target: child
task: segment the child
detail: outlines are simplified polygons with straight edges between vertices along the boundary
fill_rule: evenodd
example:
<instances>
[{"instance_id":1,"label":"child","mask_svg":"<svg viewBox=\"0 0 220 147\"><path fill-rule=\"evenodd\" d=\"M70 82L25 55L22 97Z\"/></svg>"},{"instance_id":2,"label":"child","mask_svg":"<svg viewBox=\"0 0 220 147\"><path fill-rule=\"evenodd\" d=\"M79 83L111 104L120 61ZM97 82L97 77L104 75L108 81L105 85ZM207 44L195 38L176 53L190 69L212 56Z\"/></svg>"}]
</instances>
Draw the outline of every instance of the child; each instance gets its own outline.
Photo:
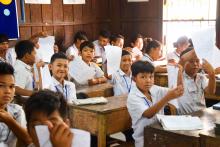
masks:
<instances>
[{"instance_id":1,"label":"child","mask_svg":"<svg viewBox=\"0 0 220 147\"><path fill-rule=\"evenodd\" d=\"M35 126L40 125L47 125L50 133L50 139L53 147L71 147L72 142L73 138L73 135L70 130L69 125L69 121L67 118L67 105L62 95L54 93L54 92L48 90L44 90L33 94L27 101L25 105L25 113L27 120L27 125L28 131L33 140L34 145L31 146L41 147L40 146L38 140L37 134L36 133Z\"/></svg>"},{"instance_id":2,"label":"child","mask_svg":"<svg viewBox=\"0 0 220 147\"><path fill-rule=\"evenodd\" d=\"M132 58L131 54L127 51L126 50L122 50L122 54L121 58L120 69L109 77L112 80L110 81L113 85L114 95L116 96L120 95L127 94L129 93L131 88L132 80L131 75L132 77L131 70Z\"/></svg>"},{"instance_id":3,"label":"child","mask_svg":"<svg viewBox=\"0 0 220 147\"><path fill-rule=\"evenodd\" d=\"M0 62L6 62L6 53L9 47L9 41L7 35L3 34L0 34Z\"/></svg>"},{"instance_id":4,"label":"child","mask_svg":"<svg viewBox=\"0 0 220 147\"><path fill-rule=\"evenodd\" d=\"M95 71L95 74L94 78L89 80L88 83L90 85L94 85L103 83L107 82L107 80L104 76L104 74L102 70L100 69L96 63L90 62L92 61L94 57L94 53L95 49L93 43L89 41L87 41L83 42L80 46L80 55L82 56L82 60L91 68Z\"/></svg>"},{"instance_id":5,"label":"child","mask_svg":"<svg viewBox=\"0 0 220 147\"><path fill-rule=\"evenodd\" d=\"M144 40L143 52L143 56L141 60L143 61L147 61L151 63L154 67L155 65L155 72L167 72L167 71L166 67L160 66L161 65L157 66L156 66L154 62L155 61L161 58L162 55L161 44L159 41L150 39L150 38Z\"/></svg>"},{"instance_id":6,"label":"child","mask_svg":"<svg viewBox=\"0 0 220 147\"><path fill-rule=\"evenodd\" d=\"M132 53L133 53L132 56L133 60L139 60L141 59L143 55L142 56L142 51L141 51L143 47L143 36L140 34L135 34L131 39Z\"/></svg>"},{"instance_id":7,"label":"child","mask_svg":"<svg viewBox=\"0 0 220 147\"><path fill-rule=\"evenodd\" d=\"M194 54L191 58L186 61L184 68L183 77L183 81L184 87L185 87L183 96L181 96L178 100L179 109L178 110L178 114L184 114L191 113L195 111L201 110L201 109L206 107L205 103L204 92L208 94L214 94L216 89L215 71L214 70L210 63L204 59L203 60L202 68L208 75L208 80L206 76L206 75L200 72L199 74L200 67L201 69L200 61L196 55ZM182 53L180 57L181 59L186 53L191 51L190 48L182 52Z\"/></svg>"},{"instance_id":8,"label":"child","mask_svg":"<svg viewBox=\"0 0 220 147\"><path fill-rule=\"evenodd\" d=\"M175 51L172 52L167 55L167 59L169 63L178 63L180 59L180 55L182 51L183 51L187 48L189 47L190 43L189 44L189 40L186 36L183 36L179 37L177 41L172 45L176 48Z\"/></svg>"},{"instance_id":9,"label":"child","mask_svg":"<svg viewBox=\"0 0 220 147\"><path fill-rule=\"evenodd\" d=\"M36 52L34 48L35 44L28 40L24 40L19 42L15 45L15 51L17 55L17 59L14 66L15 70L16 92L16 95L29 96L32 94L35 87L35 83L32 71L32 67L35 62L35 60Z\"/></svg>"},{"instance_id":10,"label":"child","mask_svg":"<svg viewBox=\"0 0 220 147\"><path fill-rule=\"evenodd\" d=\"M68 103L73 103L73 102L76 98L76 93L75 84L69 81L66 81L65 78L67 77L69 69L68 66L69 61L68 60L66 55L60 52L61 53L55 53L51 58L51 60L49 66L50 71L51 69L52 75L52 82L49 89L53 90L51 91L59 92L63 94L65 98Z\"/></svg>"},{"instance_id":11,"label":"child","mask_svg":"<svg viewBox=\"0 0 220 147\"><path fill-rule=\"evenodd\" d=\"M27 145L31 143L31 139L28 134L25 128L26 124L26 121L24 113L22 107L16 104L9 103L13 100L15 90L15 86L14 71L13 67L7 63L1 62L0 63L0 146L4 144L10 147L15 147L17 138L21 141Z\"/></svg>"},{"instance_id":12,"label":"child","mask_svg":"<svg viewBox=\"0 0 220 147\"><path fill-rule=\"evenodd\" d=\"M123 36L119 34L115 35L112 35L110 39L110 44L114 46L117 46L123 49L124 43L124 36Z\"/></svg>"},{"instance_id":13,"label":"child","mask_svg":"<svg viewBox=\"0 0 220 147\"><path fill-rule=\"evenodd\" d=\"M74 41L73 45L68 48L66 52L66 54L68 58L70 61L74 59L74 57L78 56L79 54L80 44L85 41L89 41L88 40L86 33L83 31L78 31L74 36Z\"/></svg>"},{"instance_id":14,"label":"child","mask_svg":"<svg viewBox=\"0 0 220 147\"><path fill-rule=\"evenodd\" d=\"M152 124L156 122L156 117L154 116L158 113L163 113L163 107L171 100L182 95L183 93L183 88L180 81L177 88L170 90L167 88L162 87L154 85L154 68L152 64L148 62L140 61L136 61L138 62L133 63L131 67L133 79L135 81L135 85L133 85L127 99L127 107L130 115L132 119L132 127L134 131L133 137L135 140L135 147L143 147L144 145L144 127L148 125ZM180 67L179 74L181 74L181 69Z\"/></svg>"}]
</instances>

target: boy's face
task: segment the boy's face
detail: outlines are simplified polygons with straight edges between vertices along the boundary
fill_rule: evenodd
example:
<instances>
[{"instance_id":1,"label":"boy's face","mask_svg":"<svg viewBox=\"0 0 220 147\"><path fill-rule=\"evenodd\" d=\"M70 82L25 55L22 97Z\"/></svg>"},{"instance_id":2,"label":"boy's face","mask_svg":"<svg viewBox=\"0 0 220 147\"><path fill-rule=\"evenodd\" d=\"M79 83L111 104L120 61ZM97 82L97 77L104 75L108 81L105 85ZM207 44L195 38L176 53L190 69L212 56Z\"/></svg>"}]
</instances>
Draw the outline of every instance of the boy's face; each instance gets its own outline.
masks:
<instances>
[{"instance_id":1,"label":"boy's face","mask_svg":"<svg viewBox=\"0 0 220 147\"><path fill-rule=\"evenodd\" d=\"M51 64L49 64L49 67L52 72L52 76L53 75L55 79L63 79L67 76L68 72L68 63L69 63L67 59L55 59L55 61Z\"/></svg>"},{"instance_id":2,"label":"boy's face","mask_svg":"<svg viewBox=\"0 0 220 147\"><path fill-rule=\"evenodd\" d=\"M32 65L35 63L36 57L36 51L34 48L30 54L28 53L26 53L24 57L25 57L27 64Z\"/></svg>"},{"instance_id":3,"label":"boy's face","mask_svg":"<svg viewBox=\"0 0 220 147\"><path fill-rule=\"evenodd\" d=\"M132 58L131 55L125 55L121 57L121 60L120 67L122 71L126 71L130 70L132 62Z\"/></svg>"},{"instance_id":4,"label":"boy's face","mask_svg":"<svg viewBox=\"0 0 220 147\"><path fill-rule=\"evenodd\" d=\"M153 48L152 56L153 60L158 60L160 57L161 59L162 53L161 47L156 47L158 48Z\"/></svg>"},{"instance_id":5,"label":"boy's face","mask_svg":"<svg viewBox=\"0 0 220 147\"><path fill-rule=\"evenodd\" d=\"M0 44L0 54L5 54L7 50L9 47L9 42L3 42L1 43Z\"/></svg>"},{"instance_id":6,"label":"boy's face","mask_svg":"<svg viewBox=\"0 0 220 147\"><path fill-rule=\"evenodd\" d=\"M109 39L107 38L105 38L101 36L99 36L99 45L103 47L107 45L109 43Z\"/></svg>"},{"instance_id":7,"label":"boy's face","mask_svg":"<svg viewBox=\"0 0 220 147\"><path fill-rule=\"evenodd\" d=\"M137 38L137 39L133 45L133 47L137 47L138 49L142 50L143 46L143 38Z\"/></svg>"},{"instance_id":8,"label":"boy's face","mask_svg":"<svg viewBox=\"0 0 220 147\"><path fill-rule=\"evenodd\" d=\"M114 42L113 40L112 45L117 46L121 48L123 48L124 44L124 39L120 38L119 38Z\"/></svg>"},{"instance_id":9,"label":"boy's face","mask_svg":"<svg viewBox=\"0 0 220 147\"><path fill-rule=\"evenodd\" d=\"M9 103L10 103L14 96L15 90L15 81L13 75L12 75L6 74L8 75L0 75L0 110L3 106L4 107Z\"/></svg>"},{"instance_id":10,"label":"boy's face","mask_svg":"<svg viewBox=\"0 0 220 147\"><path fill-rule=\"evenodd\" d=\"M194 56L194 57L190 59L190 60L186 62L185 69L185 71L189 76L194 77L198 72L200 68L200 59L199 61L198 57Z\"/></svg>"},{"instance_id":11,"label":"boy's face","mask_svg":"<svg viewBox=\"0 0 220 147\"><path fill-rule=\"evenodd\" d=\"M49 129L50 128L51 128L56 124L64 123L64 122L58 111L57 110L55 111L48 116L45 112L38 111L34 112L33 113L30 118L29 122L27 124L28 131L30 135L33 140L33 143L38 147L40 146L38 140L37 134L36 133L35 126L40 125L47 125Z\"/></svg>"},{"instance_id":12,"label":"boy's face","mask_svg":"<svg viewBox=\"0 0 220 147\"><path fill-rule=\"evenodd\" d=\"M82 60L87 63L91 62L91 61L94 57L94 49L92 49L94 48L84 47L81 52Z\"/></svg>"},{"instance_id":13,"label":"boy's face","mask_svg":"<svg viewBox=\"0 0 220 147\"><path fill-rule=\"evenodd\" d=\"M153 86L154 82L154 74L152 73L138 73L136 77L134 77L134 81L135 81L137 86L140 90L140 91L144 92L148 92L151 87Z\"/></svg>"}]
</instances>

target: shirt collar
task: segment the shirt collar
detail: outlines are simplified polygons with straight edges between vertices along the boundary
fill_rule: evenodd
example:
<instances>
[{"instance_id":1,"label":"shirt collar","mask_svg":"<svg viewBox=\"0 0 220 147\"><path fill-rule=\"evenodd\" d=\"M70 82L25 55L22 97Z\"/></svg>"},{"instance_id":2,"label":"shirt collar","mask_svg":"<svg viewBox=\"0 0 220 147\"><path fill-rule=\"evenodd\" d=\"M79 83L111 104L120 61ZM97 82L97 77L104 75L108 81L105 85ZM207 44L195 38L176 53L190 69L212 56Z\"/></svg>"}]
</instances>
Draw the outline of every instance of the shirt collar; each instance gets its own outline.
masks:
<instances>
[{"instance_id":1,"label":"shirt collar","mask_svg":"<svg viewBox=\"0 0 220 147\"><path fill-rule=\"evenodd\" d=\"M54 86L59 86L63 87L61 83L58 81L52 76L52 79ZM64 86L68 85L67 84L67 81L65 79L64 81Z\"/></svg>"},{"instance_id":2,"label":"shirt collar","mask_svg":"<svg viewBox=\"0 0 220 147\"><path fill-rule=\"evenodd\" d=\"M177 52L175 49L174 54L179 57L180 57L180 54L178 53Z\"/></svg>"},{"instance_id":3,"label":"shirt collar","mask_svg":"<svg viewBox=\"0 0 220 147\"><path fill-rule=\"evenodd\" d=\"M119 68L118 72L120 76L128 76L120 69ZM131 73L129 77L131 77L132 74Z\"/></svg>"},{"instance_id":4,"label":"shirt collar","mask_svg":"<svg viewBox=\"0 0 220 147\"><path fill-rule=\"evenodd\" d=\"M31 71L32 67L29 65L18 59L15 61L17 62L21 65L25 67L27 69Z\"/></svg>"},{"instance_id":5,"label":"shirt collar","mask_svg":"<svg viewBox=\"0 0 220 147\"><path fill-rule=\"evenodd\" d=\"M146 53L142 54L149 59L151 59L149 60L153 62L153 59Z\"/></svg>"}]
</instances>

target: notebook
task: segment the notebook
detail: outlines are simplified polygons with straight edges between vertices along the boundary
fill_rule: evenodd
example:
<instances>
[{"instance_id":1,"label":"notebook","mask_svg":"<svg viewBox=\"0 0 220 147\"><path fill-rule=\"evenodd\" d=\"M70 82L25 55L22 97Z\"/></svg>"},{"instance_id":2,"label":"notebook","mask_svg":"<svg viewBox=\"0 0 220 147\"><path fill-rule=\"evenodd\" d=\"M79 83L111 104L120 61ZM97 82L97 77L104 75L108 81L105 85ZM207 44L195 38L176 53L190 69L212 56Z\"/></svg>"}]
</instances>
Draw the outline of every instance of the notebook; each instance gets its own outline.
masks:
<instances>
[{"instance_id":1,"label":"notebook","mask_svg":"<svg viewBox=\"0 0 220 147\"><path fill-rule=\"evenodd\" d=\"M213 105L213 109L218 110L220 110L220 102L218 103Z\"/></svg>"},{"instance_id":2,"label":"notebook","mask_svg":"<svg viewBox=\"0 0 220 147\"><path fill-rule=\"evenodd\" d=\"M97 104L104 104L108 102L108 100L106 98L102 97L92 97L94 98L81 99L77 99L73 101L73 104L78 105L82 105Z\"/></svg>"}]
</instances>

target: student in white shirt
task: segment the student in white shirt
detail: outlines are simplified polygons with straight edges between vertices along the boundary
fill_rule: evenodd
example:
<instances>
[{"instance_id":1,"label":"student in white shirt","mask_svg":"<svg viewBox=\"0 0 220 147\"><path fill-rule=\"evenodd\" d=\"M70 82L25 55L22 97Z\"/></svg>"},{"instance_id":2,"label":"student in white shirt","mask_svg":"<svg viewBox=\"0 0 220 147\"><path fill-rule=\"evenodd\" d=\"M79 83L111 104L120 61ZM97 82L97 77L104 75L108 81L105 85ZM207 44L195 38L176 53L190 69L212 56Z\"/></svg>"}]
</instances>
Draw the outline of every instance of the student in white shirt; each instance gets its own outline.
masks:
<instances>
[{"instance_id":1,"label":"student in white shirt","mask_svg":"<svg viewBox=\"0 0 220 147\"><path fill-rule=\"evenodd\" d=\"M132 83L132 75L131 70L132 58L131 54L127 51L126 50L122 50L122 54L121 58L120 69L113 74L109 76L110 82L111 83L113 84L113 89L115 97L116 96L126 94L128 94L130 91Z\"/></svg>"},{"instance_id":2,"label":"student in white shirt","mask_svg":"<svg viewBox=\"0 0 220 147\"><path fill-rule=\"evenodd\" d=\"M50 137L49 137L53 147L71 147L73 142L74 135L73 134L70 130L68 117L67 114L67 104L62 95L48 90L44 90L35 93L31 96L30 97L25 104L25 113L27 121L27 125L28 131L34 143L29 146L32 147L40 147L39 143L35 128L36 126L40 125L44 125L48 126Z\"/></svg>"},{"instance_id":3,"label":"student in white shirt","mask_svg":"<svg viewBox=\"0 0 220 147\"><path fill-rule=\"evenodd\" d=\"M174 44L173 42L173 45L176 49L172 52L170 52L167 56L168 63L178 63L180 59L180 56L181 52L188 48L190 44L189 41L189 39L185 36L181 36L181 38L180 36Z\"/></svg>"},{"instance_id":4,"label":"student in white shirt","mask_svg":"<svg viewBox=\"0 0 220 147\"><path fill-rule=\"evenodd\" d=\"M185 63L183 76L184 92L183 97L182 95L179 99L178 97L178 103L179 107L178 112L180 114L185 114L200 110L206 107L205 103L204 92L208 94L214 94L216 89L215 71L214 70L210 63L204 59L203 58L203 63L201 66L200 61L196 55L194 55ZM182 52L181 57L188 52L192 50L193 50L193 48L189 48ZM206 75L198 71L202 68L208 75L208 79Z\"/></svg>"},{"instance_id":5,"label":"student in white shirt","mask_svg":"<svg viewBox=\"0 0 220 147\"><path fill-rule=\"evenodd\" d=\"M16 88L16 92L15 90L16 95L29 96L32 94L36 86L34 79L32 67L35 62L36 52L34 46L35 46L31 41L27 40L25 40L18 42L15 46L15 51L17 55L17 59L14 66L15 70L15 76Z\"/></svg>"},{"instance_id":6,"label":"student in white shirt","mask_svg":"<svg viewBox=\"0 0 220 147\"><path fill-rule=\"evenodd\" d=\"M156 66L154 62L155 61L161 58L162 55L161 44L159 41L150 39L145 39L144 41L143 52L143 56L141 60L143 61L147 61L151 63L154 67L155 65L155 72L167 72L167 71L166 67L160 66L161 65L157 66Z\"/></svg>"},{"instance_id":7,"label":"student in white shirt","mask_svg":"<svg viewBox=\"0 0 220 147\"><path fill-rule=\"evenodd\" d=\"M143 55L142 51L143 45L143 36L140 34L134 34L131 39L132 54L132 57L135 62L135 60L139 60L141 59Z\"/></svg>"},{"instance_id":8,"label":"student in white shirt","mask_svg":"<svg viewBox=\"0 0 220 147\"><path fill-rule=\"evenodd\" d=\"M15 91L15 86L14 71L13 67L9 64L4 62L0 62L0 139L1 145L3 144L10 147L15 147L16 145L17 140L27 145L31 143L31 139L28 134L26 129L26 121L24 113L22 107L16 104L12 104L11 101L13 100Z\"/></svg>"},{"instance_id":9,"label":"student in white shirt","mask_svg":"<svg viewBox=\"0 0 220 147\"><path fill-rule=\"evenodd\" d=\"M119 34L114 35L114 33L110 38L110 43L111 45L121 47L119 48L123 49L124 43L124 36L123 36Z\"/></svg>"},{"instance_id":10,"label":"student in white shirt","mask_svg":"<svg viewBox=\"0 0 220 147\"><path fill-rule=\"evenodd\" d=\"M155 123L157 120L155 116L158 113L163 113L163 108L169 101L182 95L183 93L183 88L180 81L177 88L170 90L167 88L162 87L154 85L154 68L152 64L146 61L138 61L134 63L133 63L131 67L133 79L135 81L135 85L133 85L127 99L127 107L132 120L132 127L134 131L133 137L135 141L135 147L143 147L144 145L144 127L149 125ZM181 75L182 71L180 69L179 74Z\"/></svg>"},{"instance_id":11,"label":"student in white shirt","mask_svg":"<svg viewBox=\"0 0 220 147\"><path fill-rule=\"evenodd\" d=\"M66 55L60 52L61 53L55 53L51 58L51 60L49 66L50 71L51 69L52 75L52 82L50 86L49 87L52 91L59 92L63 94L65 98L68 103L73 103L73 102L76 98L76 93L75 84L69 81L65 80L66 76L67 78L69 68L68 66L69 62Z\"/></svg>"},{"instance_id":12,"label":"student in white shirt","mask_svg":"<svg viewBox=\"0 0 220 147\"><path fill-rule=\"evenodd\" d=\"M80 44L84 42L84 41L88 41L88 39L86 33L87 32L82 31L78 31L74 36L74 40L73 45L72 45L67 49L66 54L67 56L70 61L74 59L75 56L76 58L79 54Z\"/></svg>"},{"instance_id":13,"label":"student in white shirt","mask_svg":"<svg viewBox=\"0 0 220 147\"><path fill-rule=\"evenodd\" d=\"M6 62L6 54L9 47L9 43L8 36L4 34L0 34L0 62Z\"/></svg>"}]
</instances>

